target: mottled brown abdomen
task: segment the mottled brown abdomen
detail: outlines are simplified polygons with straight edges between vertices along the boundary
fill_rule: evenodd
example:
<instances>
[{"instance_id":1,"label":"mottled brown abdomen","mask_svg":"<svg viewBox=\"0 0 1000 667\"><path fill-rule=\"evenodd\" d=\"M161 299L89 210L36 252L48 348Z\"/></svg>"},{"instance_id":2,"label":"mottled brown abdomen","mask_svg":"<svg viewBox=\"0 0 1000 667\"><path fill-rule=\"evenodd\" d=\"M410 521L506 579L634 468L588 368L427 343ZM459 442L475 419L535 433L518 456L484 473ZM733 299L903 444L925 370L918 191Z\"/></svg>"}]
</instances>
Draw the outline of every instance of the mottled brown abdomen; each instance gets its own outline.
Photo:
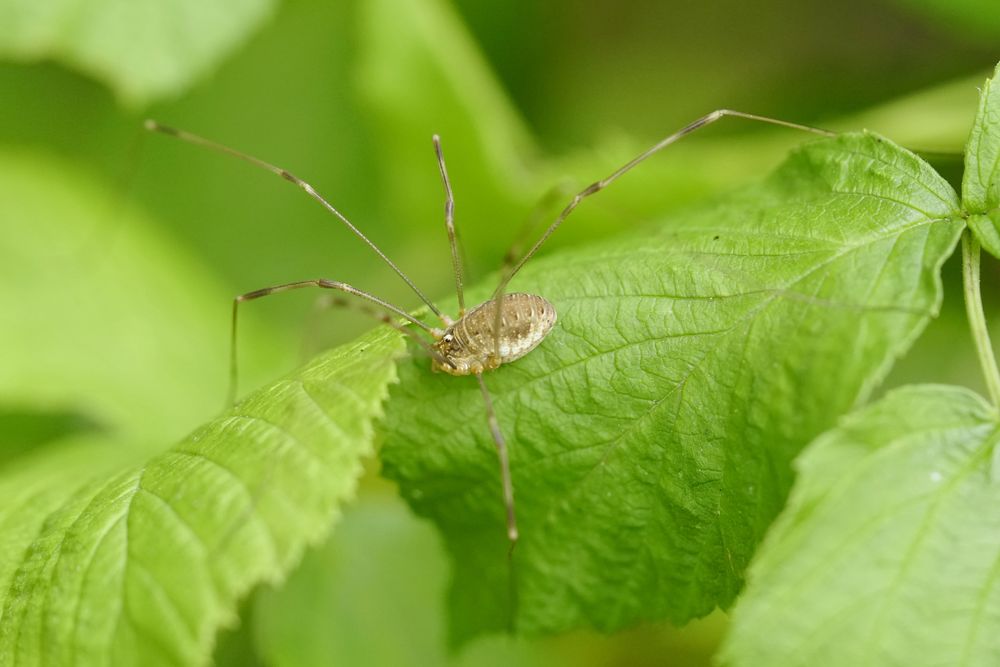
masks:
<instances>
[{"instance_id":1,"label":"mottled brown abdomen","mask_svg":"<svg viewBox=\"0 0 1000 667\"><path fill-rule=\"evenodd\" d=\"M494 333L496 329L496 317L495 302L490 300L473 309L447 329L441 339L434 344L434 350L453 365L443 364L436 359L433 363L433 368L454 375L469 375L493 369L522 357L536 347L551 330L556 321L556 312L551 303L539 296L523 293L504 294L500 304L499 341Z\"/></svg>"}]
</instances>

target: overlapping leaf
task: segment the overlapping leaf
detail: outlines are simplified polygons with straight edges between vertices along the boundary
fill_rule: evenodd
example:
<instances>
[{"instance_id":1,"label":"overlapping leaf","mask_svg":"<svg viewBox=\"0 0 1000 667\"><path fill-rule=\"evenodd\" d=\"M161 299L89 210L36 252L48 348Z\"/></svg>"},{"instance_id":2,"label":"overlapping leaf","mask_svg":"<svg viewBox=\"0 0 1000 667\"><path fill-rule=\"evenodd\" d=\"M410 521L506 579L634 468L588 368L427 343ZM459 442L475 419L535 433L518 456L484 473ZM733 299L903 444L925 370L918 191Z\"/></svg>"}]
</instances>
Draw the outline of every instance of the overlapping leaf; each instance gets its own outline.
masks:
<instances>
[{"instance_id":1,"label":"overlapping leaf","mask_svg":"<svg viewBox=\"0 0 1000 667\"><path fill-rule=\"evenodd\" d=\"M480 667L509 665L536 667L575 663L559 659L513 637L494 636L457 655L448 651L445 639L446 618L443 596L448 577L448 568L433 526L414 517L399 499L368 497L346 511L332 538L320 548L310 551L280 590L265 590L258 596L253 610L254 642L263 662L274 667L326 667L330 665L382 665L396 667Z\"/></svg>"},{"instance_id":2,"label":"overlapping leaf","mask_svg":"<svg viewBox=\"0 0 1000 667\"><path fill-rule=\"evenodd\" d=\"M306 545L325 534L340 502L352 492L362 458L371 452L372 420L379 412L402 345L393 331L380 331L319 358L294 377L272 385L164 452L165 445L223 401L228 296L197 264L153 229L153 221L111 195L99 182L60 160L26 152L1 156L0 297L4 304L0 332L4 354L0 373L0 593L0 664L196 664L206 661L218 626L233 619L237 599L258 582L282 578Z\"/></svg>"},{"instance_id":3,"label":"overlapping leaf","mask_svg":"<svg viewBox=\"0 0 1000 667\"><path fill-rule=\"evenodd\" d=\"M751 582L736 611L732 633L723 651L728 664L839 665L843 664L990 665L1000 660L997 620L1000 615L1000 595L996 586L1000 556L1000 512L995 511L1000 492L996 477L998 429L997 409L967 389L944 386L915 386L899 389L816 440L797 463L800 474L788 505L751 568ZM1000 204L998 119L1000 104L989 80L982 91L979 111L968 143L962 202L970 224L985 246L996 253L996 207Z\"/></svg>"},{"instance_id":4,"label":"overlapping leaf","mask_svg":"<svg viewBox=\"0 0 1000 667\"><path fill-rule=\"evenodd\" d=\"M138 457L89 441L48 448L0 475L0 529L5 538L0 555L0 664L198 664L205 661L219 625L233 620L237 600L258 582L280 580L308 544L325 535L340 503L353 492L363 457L371 453L372 419L380 412L387 385L395 376L394 356L401 350L400 338L391 332L379 331L318 358L298 374L255 393L229 413L205 425L176 446L138 465L121 465Z\"/></svg>"},{"instance_id":5,"label":"overlapping leaf","mask_svg":"<svg viewBox=\"0 0 1000 667\"><path fill-rule=\"evenodd\" d=\"M0 408L72 412L102 427L115 430L135 445L150 444L165 446L215 414L224 401L227 363L226 346L230 292L147 216L125 202L120 195L79 166L47 155L25 151L0 152L0 318ZM274 335L266 335L263 326L249 326L240 333L246 349L272 354ZM8 439L0 431L0 445Z\"/></svg>"},{"instance_id":6,"label":"overlapping leaf","mask_svg":"<svg viewBox=\"0 0 1000 667\"><path fill-rule=\"evenodd\" d=\"M875 135L860 134L812 143L796 153L763 184L627 239L536 261L511 288L541 293L554 303L561 317L553 333L532 355L488 377L509 440L522 539L508 564L496 459L474 381L429 374L425 360L404 364L386 421L385 469L418 513L431 517L443 530L457 570L451 594L454 638L512 626L531 634L588 625L608 630L653 617L683 621L732 602L757 541L782 505L791 477L788 464L799 449L862 398L935 313L941 297L938 270L961 230L956 194L932 169L912 155Z\"/></svg>"},{"instance_id":7,"label":"overlapping leaf","mask_svg":"<svg viewBox=\"0 0 1000 667\"><path fill-rule=\"evenodd\" d=\"M963 206L969 215L969 226L976 234L985 249L995 256L1000 257L1000 172L1000 92L994 89L996 72L994 78L986 80L981 94L979 108L966 150L965 161L965 170L962 187ZM1000 64L996 71L1000 74Z\"/></svg>"},{"instance_id":8,"label":"overlapping leaf","mask_svg":"<svg viewBox=\"0 0 1000 667\"><path fill-rule=\"evenodd\" d=\"M754 562L747 592L735 609L732 630L723 654L726 665L992 665L1000 662L1000 587L1000 482L997 475L1000 423L995 409L967 389L943 386L915 386L897 390L818 439L797 463L800 474L788 505Z\"/></svg>"},{"instance_id":9,"label":"overlapping leaf","mask_svg":"<svg viewBox=\"0 0 1000 667\"><path fill-rule=\"evenodd\" d=\"M165 2L150 0L101 0L86 3L75 0L8 0L0 5L0 56L22 60L56 59L105 81L121 98L133 103L144 103L156 98L177 94L209 70L248 35L269 13L273 5L271 0L234 1L205 3L194 0L172 0Z\"/></svg>"}]
</instances>

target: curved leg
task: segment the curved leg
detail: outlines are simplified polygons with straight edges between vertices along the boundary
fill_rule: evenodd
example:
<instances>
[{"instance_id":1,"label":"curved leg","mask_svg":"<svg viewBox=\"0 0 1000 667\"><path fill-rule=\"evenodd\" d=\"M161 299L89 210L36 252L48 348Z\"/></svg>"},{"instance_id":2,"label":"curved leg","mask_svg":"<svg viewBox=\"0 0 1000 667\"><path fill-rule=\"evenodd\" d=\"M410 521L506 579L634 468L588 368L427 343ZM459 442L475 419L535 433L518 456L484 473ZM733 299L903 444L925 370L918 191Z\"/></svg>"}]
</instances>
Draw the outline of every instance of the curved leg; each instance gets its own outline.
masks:
<instances>
[{"instance_id":1,"label":"curved leg","mask_svg":"<svg viewBox=\"0 0 1000 667\"><path fill-rule=\"evenodd\" d=\"M311 316L318 316L322 311L334 308L346 308L354 310L393 328L412 339L423 348L428 355L442 365L454 366L454 364L435 351L427 341L410 328L401 324L386 313L367 306L363 303L356 302L334 295L323 295L315 302ZM303 353L308 352L307 345L303 344Z\"/></svg>"},{"instance_id":2,"label":"curved leg","mask_svg":"<svg viewBox=\"0 0 1000 667\"><path fill-rule=\"evenodd\" d=\"M341 282L324 279L314 279L288 283L256 290L235 297L233 301L231 334L230 369L230 385L228 394L227 405L232 405L235 400L237 388L237 341L238 307L243 302L290 290L311 287L337 290L366 300L384 311L390 312L425 330L433 337L439 337L439 332L396 306L373 295ZM379 320L390 324L414 337L418 338L415 333L393 321L387 314L368 309ZM423 345L428 348L426 341L422 341Z\"/></svg>"},{"instance_id":3,"label":"curved leg","mask_svg":"<svg viewBox=\"0 0 1000 667\"><path fill-rule=\"evenodd\" d=\"M338 210L316 191L313 186L286 170L252 156L186 131L163 125L148 118L145 122L145 127L148 131L161 133L178 139L232 156L277 175L299 187L336 217L353 233L381 258L443 322L448 323L446 318L436 306L412 281L403 271L384 254L382 250L363 233Z\"/></svg>"},{"instance_id":4,"label":"curved leg","mask_svg":"<svg viewBox=\"0 0 1000 667\"><path fill-rule=\"evenodd\" d=\"M548 189L536 202L523 221L521 225L503 258L500 276L507 276L521 255L528 239L548 217L552 209L558 204L573 193L572 184L567 178L556 185Z\"/></svg>"},{"instance_id":5,"label":"curved leg","mask_svg":"<svg viewBox=\"0 0 1000 667\"><path fill-rule=\"evenodd\" d=\"M537 241L502 280L496 291L502 293L511 279L538 250L573 211L582 200L602 190L636 166L664 148L692 133L725 117L735 117L813 133L829 137L836 136L835 132L763 116L726 109L720 109L705 115L658 142L628 162L606 177L593 183L575 195Z\"/></svg>"},{"instance_id":6,"label":"curved leg","mask_svg":"<svg viewBox=\"0 0 1000 667\"><path fill-rule=\"evenodd\" d=\"M569 183L565 181L549 189L536 203L522 224L504 257L500 274L503 282L509 276L526 240L545 219L548 211L561 198L569 195L571 191ZM495 304L494 330L494 357L500 359L500 339L502 316L502 310L498 307L504 295L504 289L498 288L491 297Z\"/></svg>"},{"instance_id":7,"label":"curved leg","mask_svg":"<svg viewBox=\"0 0 1000 667\"><path fill-rule=\"evenodd\" d=\"M445 222L448 235L456 287L459 309L457 318L461 319L465 313L465 307L463 285L463 267L458 246L458 241L454 221L454 198L444 159L439 136L435 134L432 139L445 192Z\"/></svg>"}]
</instances>

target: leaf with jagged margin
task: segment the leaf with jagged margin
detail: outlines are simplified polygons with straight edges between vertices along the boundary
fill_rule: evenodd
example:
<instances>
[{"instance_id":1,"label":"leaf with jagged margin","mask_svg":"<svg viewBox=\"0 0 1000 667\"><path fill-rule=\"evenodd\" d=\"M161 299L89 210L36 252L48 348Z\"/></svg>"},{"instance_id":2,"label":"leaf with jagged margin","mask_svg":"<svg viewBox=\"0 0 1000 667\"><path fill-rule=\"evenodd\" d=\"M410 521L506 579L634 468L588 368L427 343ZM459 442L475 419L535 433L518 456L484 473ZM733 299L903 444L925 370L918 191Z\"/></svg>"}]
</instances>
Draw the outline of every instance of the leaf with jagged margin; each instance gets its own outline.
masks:
<instances>
[{"instance_id":1,"label":"leaf with jagged margin","mask_svg":"<svg viewBox=\"0 0 1000 667\"><path fill-rule=\"evenodd\" d=\"M5 537L0 556L0 664L190 665L207 663L217 627L233 623L237 600L257 583L280 581L299 558L305 546L324 537L341 503L353 493L363 457L372 454L373 419L380 414L389 383L396 378L395 358L404 350L399 336L385 328L322 355L300 371L257 392L224 415L204 425L174 447L137 465L127 465L140 448L81 443L46 447L0 473L0 533Z\"/></svg>"},{"instance_id":2,"label":"leaf with jagged margin","mask_svg":"<svg viewBox=\"0 0 1000 667\"><path fill-rule=\"evenodd\" d=\"M987 80L982 89L978 111L965 152L965 169L962 185L962 205L968 216L968 224L986 250L995 256L1000 257L1000 182L1000 92L993 90L993 85L1000 70L999 64L992 78Z\"/></svg>"},{"instance_id":3,"label":"leaf with jagged margin","mask_svg":"<svg viewBox=\"0 0 1000 667\"><path fill-rule=\"evenodd\" d=\"M433 519L443 531L456 568L451 594L453 639L460 641L481 632L510 627L531 635L587 625L610 631L646 619L666 618L679 623L733 602L754 549L784 501L792 476L788 465L799 449L867 395L940 307L940 268L963 228L954 190L924 162L886 140L865 132L806 144L760 185L666 221L644 233L534 261L510 287L545 295L560 312L555 330L532 355L487 377L508 440L522 537L509 570L496 458L474 380L430 374L425 360L405 363L387 411L384 469L418 513Z\"/></svg>"},{"instance_id":4,"label":"leaf with jagged margin","mask_svg":"<svg viewBox=\"0 0 1000 667\"><path fill-rule=\"evenodd\" d=\"M994 665L1000 663L1000 484L997 474L1000 424L996 410L973 392L959 387L925 385L900 388L871 406L844 419L840 425L817 439L795 463L799 474L787 507L769 534L750 569L748 587L735 608L731 632L721 654L725 665L908 665Z\"/></svg>"},{"instance_id":5,"label":"leaf with jagged margin","mask_svg":"<svg viewBox=\"0 0 1000 667\"><path fill-rule=\"evenodd\" d=\"M7 0L0 4L0 57L22 61L55 60L95 77L113 89L119 98L132 105L143 105L156 99L178 95L210 71L229 53L241 44L272 13L274 0L228 0L224 2L203 2L199 0L49 0Z\"/></svg>"}]
</instances>

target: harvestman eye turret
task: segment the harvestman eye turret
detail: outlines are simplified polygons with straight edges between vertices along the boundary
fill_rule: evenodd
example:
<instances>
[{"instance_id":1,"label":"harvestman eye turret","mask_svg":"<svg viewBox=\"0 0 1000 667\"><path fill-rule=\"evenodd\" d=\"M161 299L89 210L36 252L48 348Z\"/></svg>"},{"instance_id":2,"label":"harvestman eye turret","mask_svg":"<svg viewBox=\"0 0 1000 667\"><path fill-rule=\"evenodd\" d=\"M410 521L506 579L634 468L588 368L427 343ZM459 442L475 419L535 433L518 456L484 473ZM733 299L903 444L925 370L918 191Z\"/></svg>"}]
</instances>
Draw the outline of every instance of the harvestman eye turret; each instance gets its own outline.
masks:
<instances>
[{"instance_id":1,"label":"harvestman eye turret","mask_svg":"<svg viewBox=\"0 0 1000 667\"><path fill-rule=\"evenodd\" d=\"M235 397L237 376L236 331L239 305L243 302L289 290L311 287L333 290L357 298L354 302L334 296L330 302L334 305L358 308L415 340L431 356L433 369L457 376L470 375L476 377L485 405L488 425L498 453L508 536L512 546L519 537L507 445L497 419L483 374L522 357L538 346L554 327L557 319L555 307L541 296L521 293L506 293L507 285L580 203L583 199L600 191L658 151L701 128L727 116L737 117L833 137L833 132L785 121L729 110L718 110L700 118L660 141L603 179L593 183L574 196L534 244L513 264L504 268L501 281L488 301L466 311L463 287L463 271L454 224L454 199L438 135L432 139L445 192L445 222L449 241L459 309L458 317L454 320L441 312L379 248L310 185L286 170L249 155L193 134L146 120L146 129L162 133L233 156L278 175L302 189L331 213L396 272L442 323L444 328L433 327L389 302L345 283L324 279L303 280L259 289L235 297L232 309L230 376L230 403ZM430 336L429 341L393 317L404 320Z\"/></svg>"}]
</instances>

